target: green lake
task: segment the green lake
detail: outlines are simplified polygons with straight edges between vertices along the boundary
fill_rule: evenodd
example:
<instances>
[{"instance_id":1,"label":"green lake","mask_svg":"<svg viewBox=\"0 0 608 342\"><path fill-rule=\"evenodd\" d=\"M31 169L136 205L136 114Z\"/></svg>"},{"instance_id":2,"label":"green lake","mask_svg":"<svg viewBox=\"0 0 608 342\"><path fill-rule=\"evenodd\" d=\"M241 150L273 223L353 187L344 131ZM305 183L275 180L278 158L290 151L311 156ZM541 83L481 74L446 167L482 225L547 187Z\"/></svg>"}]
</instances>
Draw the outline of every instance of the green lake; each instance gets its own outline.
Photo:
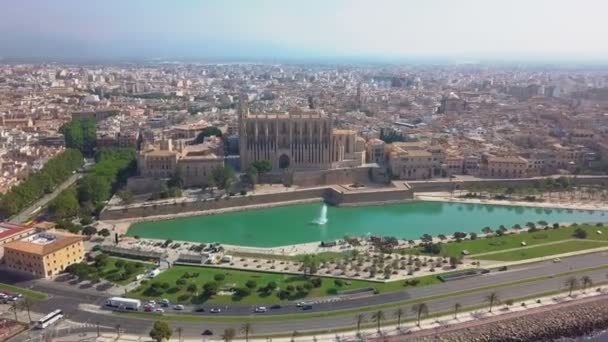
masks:
<instances>
[{"instance_id":1,"label":"green lake","mask_svg":"<svg viewBox=\"0 0 608 342\"><path fill-rule=\"evenodd\" d=\"M392 236L407 239L416 239L425 233L435 236L439 234L450 235L457 231L470 232L480 232L483 227L489 226L494 229L503 224L509 228L516 224L524 225L528 222L546 221L551 224L555 222L608 222L608 215L602 211L536 208L513 206L428 202L419 201L404 204L358 207L326 207L326 224L317 224L322 215L324 203L309 204L244 211L214 215L198 216L137 223L128 230L128 235L146 238L182 240L201 242L217 242L226 244L259 247L272 247L309 242L340 239L346 236L364 236L369 235Z\"/></svg>"}]
</instances>

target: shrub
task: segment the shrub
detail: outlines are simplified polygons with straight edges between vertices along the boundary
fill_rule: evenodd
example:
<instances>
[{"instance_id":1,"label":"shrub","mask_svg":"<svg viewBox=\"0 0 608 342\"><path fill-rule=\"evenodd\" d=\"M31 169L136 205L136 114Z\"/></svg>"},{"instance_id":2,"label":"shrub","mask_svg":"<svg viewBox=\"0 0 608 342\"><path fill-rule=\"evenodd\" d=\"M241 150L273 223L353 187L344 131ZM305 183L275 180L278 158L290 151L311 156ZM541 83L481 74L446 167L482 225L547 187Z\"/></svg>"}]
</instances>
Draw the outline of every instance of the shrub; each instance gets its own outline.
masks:
<instances>
[{"instance_id":1,"label":"shrub","mask_svg":"<svg viewBox=\"0 0 608 342\"><path fill-rule=\"evenodd\" d=\"M313 286L313 287L318 288L322 286L322 279L320 278L314 278L310 280L310 281Z\"/></svg>"},{"instance_id":2,"label":"shrub","mask_svg":"<svg viewBox=\"0 0 608 342\"><path fill-rule=\"evenodd\" d=\"M170 288L170 284L168 282L164 282L161 284L161 288L165 289L165 290L169 288Z\"/></svg>"},{"instance_id":3,"label":"shrub","mask_svg":"<svg viewBox=\"0 0 608 342\"><path fill-rule=\"evenodd\" d=\"M214 275L214 280L218 282L223 281L225 279L225 275L223 274L218 274Z\"/></svg>"},{"instance_id":4,"label":"shrub","mask_svg":"<svg viewBox=\"0 0 608 342\"><path fill-rule=\"evenodd\" d=\"M339 279L335 279L337 280L334 280L334 284L339 287L342 287L344 284L343 280Z\"/></svg>"},{"instance_id":5,"label":"shrub","mask_svg":"<svg viewBox=\"0 0 608 342\"><path fill-rule=\"evenodd\" d=\"M187 281L186 280L186 279L181 278L177 280L176 281L176 285L181 286L185 285Z\"/></svg>"},{"instance_id":6,"label":"shrub","mask_svg":"<svg viewBox=\"0 0 608 342\"><path fill-rule=\"evenodd\" d=\"M577 228L574 232L573 236L574 235L577 238L582 239L586 239L587 237L587 232L585 230L581 228Z\"/></svg>"}]
</instances>

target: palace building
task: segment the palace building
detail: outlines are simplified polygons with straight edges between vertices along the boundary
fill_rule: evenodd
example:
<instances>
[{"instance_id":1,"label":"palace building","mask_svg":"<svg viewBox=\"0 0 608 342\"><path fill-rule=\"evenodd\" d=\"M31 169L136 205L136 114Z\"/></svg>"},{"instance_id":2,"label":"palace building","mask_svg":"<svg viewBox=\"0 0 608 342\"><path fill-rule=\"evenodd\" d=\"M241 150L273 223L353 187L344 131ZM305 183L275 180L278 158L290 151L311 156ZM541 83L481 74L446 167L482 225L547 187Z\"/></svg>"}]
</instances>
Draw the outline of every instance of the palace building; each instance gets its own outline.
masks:
<instances>
[{"instance_id":1,"label":"palace building","mask_svg":"<svg viewBox=\"0 0 608 342\"><path fill-rule=\"evenodd\" d=\"M355 131L338 129L333 128L332 116L318 110L309 110L295 109L288 112L278 113L262 113L256 114L250 113L246 105L241 105L239 109L239 143L241 170L246 170L251 163L257 160L270 160L274 171L286 170L299 171L314 171L363 166L365 159L365 140L357 135Z\"/></svg>"}]
</instances>

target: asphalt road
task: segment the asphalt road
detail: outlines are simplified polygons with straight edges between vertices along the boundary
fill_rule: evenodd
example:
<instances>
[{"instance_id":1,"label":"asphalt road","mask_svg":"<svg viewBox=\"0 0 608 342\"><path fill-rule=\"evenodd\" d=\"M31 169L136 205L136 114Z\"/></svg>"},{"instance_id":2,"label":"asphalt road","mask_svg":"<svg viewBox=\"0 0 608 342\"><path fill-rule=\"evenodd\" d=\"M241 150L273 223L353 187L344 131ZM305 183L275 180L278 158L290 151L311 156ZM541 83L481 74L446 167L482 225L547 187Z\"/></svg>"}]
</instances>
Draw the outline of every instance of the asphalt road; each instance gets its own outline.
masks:
<instances>
[{"instance_id":1,"label":"asphalt road","mask_svg":"<svg viewBox=\"0 0 608 342\"><path fill-rule=\"evenodd\" d=\"M464 290L514 282L519 280L553 275L579 269L605 265L608 258L607 252L564 258L559 264L550 261L518 266L504 272L493 272L468 279L458 280L426 287L408 289L403 291L332 302L314 304L312 310L303 311L292 303L283 306L279 309L260 314L253 314L253 305L233 305L227 308L222 306L223 312L215 315L243 316L242 321L237 323L221 323L217 322L203 323L183 322L171 324L181 326L184 330L183 337L199 337L203 329L209 329L218 334L228 327L237 328L250 317L301 313L310 313L368 306L452 293ZM98 321L101 326L114 327L119 324L127 333L140 334L148 334L152 321L116 315L104 310L97 311L97 306L101 306L107 295L94 289L80 289L76 286L63 283L40 280L21 281L19 285L51 294L51 299L36 304L33 310L45 313L58 308L64 310L68 319L78 322L94 324ZM330 330L354 325L354 315L347 315L308 319L274 320L253 323L255 332L259 334L290 333L295 330ZM543 280L538 282L515 285L495 290L503 300L532 295L544 292L565 289L564 282L570 276L563 276ZM426 301L431 313L441 311L450 311L456 301L466 307L484 304L486 296L493 291L489 290ZM598 270L576 275L590 275L596 283L606 279L607 270ZM218 306L202 305L207 310L200 315L214 315L207 312L209 308ZM81 304L87 304L96 310L83 310ZM392 317L392 310L385 310L387 317ZM193 310L194 306L188 306L184 312ZM0 273L0 278L7 279L4 274ZM409 307L405 307L406 311L409 315Z\"/></svg>"}]
</instances>

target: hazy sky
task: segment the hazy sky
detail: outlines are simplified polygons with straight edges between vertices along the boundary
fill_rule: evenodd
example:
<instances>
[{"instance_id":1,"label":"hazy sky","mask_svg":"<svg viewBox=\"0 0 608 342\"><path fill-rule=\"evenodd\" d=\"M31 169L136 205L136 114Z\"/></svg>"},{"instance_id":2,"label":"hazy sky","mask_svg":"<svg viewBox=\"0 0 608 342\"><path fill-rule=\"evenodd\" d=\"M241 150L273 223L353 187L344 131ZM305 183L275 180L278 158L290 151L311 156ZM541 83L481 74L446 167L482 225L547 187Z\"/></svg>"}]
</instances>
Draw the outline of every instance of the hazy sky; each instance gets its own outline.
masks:
<instances>
[{"instance_id":1,"label":"hazy sky","mask_svg":"<svg viewBox=\"0 0 608 342\"><path fill-rule=\"evenodd\" d=\"M76 58L141 57L275 58L294 57L415 57L428 56L458 58L545 58L608 59L608 0L338 0L43 0L2 0L0 4L0 57L72 57Z\"/></svg>"}]
</instances>

